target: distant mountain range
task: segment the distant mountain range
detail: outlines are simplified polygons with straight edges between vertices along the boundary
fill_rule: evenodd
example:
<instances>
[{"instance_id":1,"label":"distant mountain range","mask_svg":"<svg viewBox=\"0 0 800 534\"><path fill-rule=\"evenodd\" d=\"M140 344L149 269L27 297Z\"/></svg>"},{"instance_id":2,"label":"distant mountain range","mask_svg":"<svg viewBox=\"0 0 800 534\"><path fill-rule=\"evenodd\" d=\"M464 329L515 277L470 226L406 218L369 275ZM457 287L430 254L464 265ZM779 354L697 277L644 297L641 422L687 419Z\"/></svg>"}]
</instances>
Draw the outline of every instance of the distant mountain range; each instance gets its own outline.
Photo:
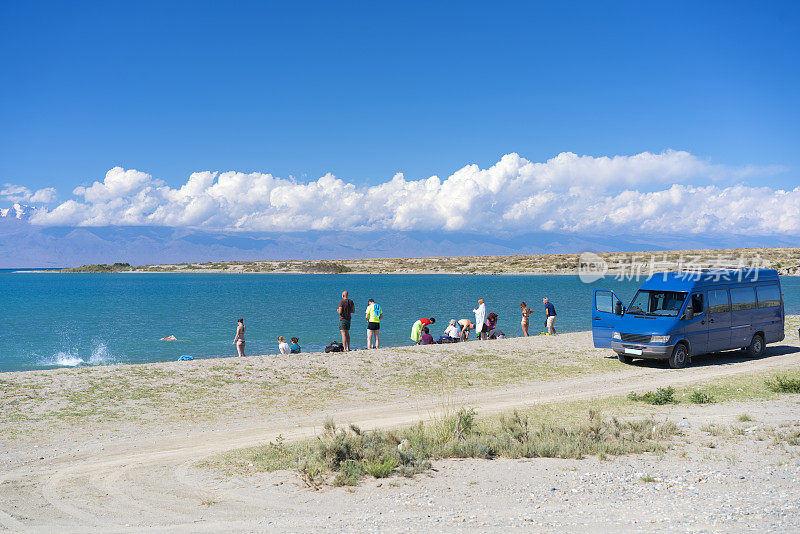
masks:
<instances>
[{"instance_id":1,"label":"distant mountain range","mask_svg":"<svg viewBox=\"0 0 800 534\"><path fill-rule=\"evenodd\" d=\"M10 208L0 208L0 218L7 219L11 218L21 220L28 220L33 212L34 210L31 206L24 205L15 202Z\"/></svg>"},{"instance_id":2,"label":"distant mountain range","mask_svg":"<svg viewBox=\"0 0 800 534\"><path fill-rule=\"evenodd\" d=\"M557 253L592 251L678 250L704 248L730 248L772 246L797 246L798 239L789 237L698 236L586 235L541 232L512 236L457 232L349 232L319 231L279 234L244 232L219 232L182 228L156 227L45 227L30 224L29 219L34 210L29 206L14 204L10 208L0 209L0 268L33 267L63 267L100 263L128 262L132 265L233 260L332 259L524 254Z\"/></svg>"}]
</instances>

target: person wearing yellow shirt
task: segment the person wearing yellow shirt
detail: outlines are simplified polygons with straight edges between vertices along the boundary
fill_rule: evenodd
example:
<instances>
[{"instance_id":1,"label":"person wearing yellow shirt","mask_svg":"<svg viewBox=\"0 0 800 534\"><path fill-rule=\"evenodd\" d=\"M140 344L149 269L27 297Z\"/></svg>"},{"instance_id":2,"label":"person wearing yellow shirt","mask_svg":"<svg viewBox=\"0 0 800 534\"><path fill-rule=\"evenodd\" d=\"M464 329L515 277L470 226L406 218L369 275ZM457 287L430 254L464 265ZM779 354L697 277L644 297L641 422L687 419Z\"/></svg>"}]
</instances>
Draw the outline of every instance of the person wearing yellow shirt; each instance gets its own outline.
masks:
<instances>
[{"instance_id":1,"label":"person wearing yellow shirt","mask_svg":"<svg viewBox=\"0 0 800 534\"><path fill-rule=\"evenodd\" d=\"M374 299L369 299L365 314L367 322L367 349L373 348L373 337L374 339L374 348L379 348L379 339L380 321L382 317L382 311L381 306L375 303Z\"/></svg>"}]
</instances>

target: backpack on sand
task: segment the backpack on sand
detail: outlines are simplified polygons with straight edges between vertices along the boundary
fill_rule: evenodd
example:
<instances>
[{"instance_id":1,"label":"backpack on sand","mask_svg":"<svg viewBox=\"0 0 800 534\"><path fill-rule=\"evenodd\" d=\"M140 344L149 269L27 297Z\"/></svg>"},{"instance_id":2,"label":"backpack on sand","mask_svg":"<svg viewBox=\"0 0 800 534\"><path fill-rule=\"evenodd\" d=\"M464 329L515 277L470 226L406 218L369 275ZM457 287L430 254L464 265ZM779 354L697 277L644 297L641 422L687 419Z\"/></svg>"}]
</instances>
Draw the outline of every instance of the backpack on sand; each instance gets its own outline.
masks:
<instances>
[{"instance_id":1,"label":"backpack on sand","mask_svg":"<svg viewBox=\"0 0 800 534\"><path fill-rule=\"evenodd\" d=\"M325 347L324 351L325 353L336 352L343 352L343 346L340 342L332 341L329 345Z\"/></svg>"}]
</instances>

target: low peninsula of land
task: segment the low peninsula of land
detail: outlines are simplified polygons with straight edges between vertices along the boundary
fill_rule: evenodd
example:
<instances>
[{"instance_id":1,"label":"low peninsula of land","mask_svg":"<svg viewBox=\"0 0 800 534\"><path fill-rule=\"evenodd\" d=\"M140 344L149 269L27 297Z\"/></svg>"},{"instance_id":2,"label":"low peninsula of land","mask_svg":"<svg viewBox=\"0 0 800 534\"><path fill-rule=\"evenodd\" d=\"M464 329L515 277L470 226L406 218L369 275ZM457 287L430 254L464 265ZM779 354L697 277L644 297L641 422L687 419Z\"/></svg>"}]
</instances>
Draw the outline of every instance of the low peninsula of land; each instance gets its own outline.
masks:
<instances>
[{"instance_id":1,"label":"low peninsula of land","mask_svg":"<svg viewBox=\"0 0 800 534\"><path fill-rule=\"evenodd\" d=\"M226 261L144 265L134 266L128 263L98 264L67 268L60 271L74 273L164 272L171 273L308 273L331 274L354 273L381 274L462 274L515 275L578 274L582 264L586 265L587 254L567 254L396 258L265 261ZM589 259L601 260L609 275L638 275L661 271L722 267L730 268L769 267L777 269L782 275L800 275L800 247L766 247L762 248L706 249L664 251L606 252L589 255Z\"/></svg>"}]
</instances>

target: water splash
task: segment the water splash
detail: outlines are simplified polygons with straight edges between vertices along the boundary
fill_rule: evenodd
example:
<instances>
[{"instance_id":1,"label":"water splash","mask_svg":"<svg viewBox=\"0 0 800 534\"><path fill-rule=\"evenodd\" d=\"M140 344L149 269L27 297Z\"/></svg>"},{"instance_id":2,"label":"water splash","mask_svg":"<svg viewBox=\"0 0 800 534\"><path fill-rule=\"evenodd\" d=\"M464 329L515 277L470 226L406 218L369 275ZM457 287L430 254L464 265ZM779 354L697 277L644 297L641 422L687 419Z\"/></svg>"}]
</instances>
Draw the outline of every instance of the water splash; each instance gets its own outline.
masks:
<instances>
[{"instance_id":1,"label":"water splash","mask_svg":"<svg viewBox=\"0 0 800 534\"><path fill-rule=\"evenodd\" d=\"M70 367L74 367L86 362L83 359L69 352L58 351L50 357L41 360L40 364L44 366Z\"/></svg>"},{"instance_id":2,"label":"water splash","mask_svg":"<svg viewBox=\"0 0 800 534\"><path fill-rule=\"evenodd\" d=\"M81 365L109 365L117 362L117 358L110 353L105 343L101 341L96 341L87 360L82 357L77 349L72 349L65 351L58 351L49 357L43 358L39 360L38 365L46 367L75 367Z\"/></svg>"}]
</instances>

